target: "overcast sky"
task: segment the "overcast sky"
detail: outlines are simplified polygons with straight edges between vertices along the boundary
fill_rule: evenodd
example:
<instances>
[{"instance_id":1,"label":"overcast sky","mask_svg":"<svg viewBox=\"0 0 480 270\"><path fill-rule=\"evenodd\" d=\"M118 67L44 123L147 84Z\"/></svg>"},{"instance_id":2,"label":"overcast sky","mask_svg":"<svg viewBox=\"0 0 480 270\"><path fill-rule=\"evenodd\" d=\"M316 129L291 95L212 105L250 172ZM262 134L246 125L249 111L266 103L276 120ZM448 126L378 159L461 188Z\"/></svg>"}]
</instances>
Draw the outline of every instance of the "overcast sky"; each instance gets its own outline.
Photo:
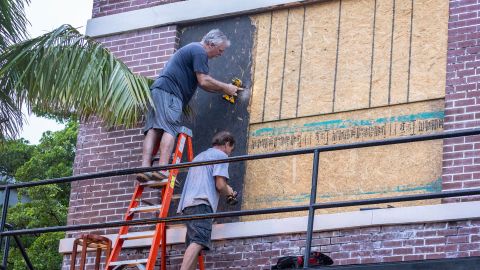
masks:
<instances>
[{"instance_id":1,"label":"overcast sky","mask_svg":"<svg viewBox=\"0 0 480 270\"><path fill-rule=\"evenodd\" d=\"M31 37L35 37L50 31L58 27L63 24L69 24L78 28L81 33L85 33L85 28L87 21L91 16L93 0L31 0L30 4L26 9L26 15L31 24L27 29ZM31 115L27 117L28 123L25 122L21 136L26 139L32 144L38 144L40 138L43 132L49 130L54 131L63 129L64 125L58 124L54 121Z\"/></svg>"}]
</instances>

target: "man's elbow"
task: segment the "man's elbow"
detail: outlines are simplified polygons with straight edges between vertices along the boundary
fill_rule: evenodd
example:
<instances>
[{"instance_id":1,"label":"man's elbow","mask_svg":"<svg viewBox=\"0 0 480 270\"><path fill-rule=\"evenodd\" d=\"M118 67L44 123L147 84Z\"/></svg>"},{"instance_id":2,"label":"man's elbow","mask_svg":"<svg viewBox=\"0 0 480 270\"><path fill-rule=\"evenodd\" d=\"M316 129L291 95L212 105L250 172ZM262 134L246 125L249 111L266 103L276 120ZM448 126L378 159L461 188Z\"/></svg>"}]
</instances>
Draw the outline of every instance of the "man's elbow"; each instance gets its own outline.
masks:
<instances>
[{"instance_id":1,"label":"man's elbow","mask_svg":"<svg viewBox=\"0 0 480 270\"><path fill-rule=\"evenodd\" d=\"M202 88L208 88L209 83L209 79L208 76L205 75L198 78L198 85Z\"/></svg>"},{"instance_id":2,"label":"man's elbow","mask_svg":"<svg viewBox=\"0 0 480 270\"><path fill-rule=\"evenodd\" d=\"M199 80L198 82L198 86L202 88L205 88L206 84L205 80Z\"/></svg>"}]
</instances>

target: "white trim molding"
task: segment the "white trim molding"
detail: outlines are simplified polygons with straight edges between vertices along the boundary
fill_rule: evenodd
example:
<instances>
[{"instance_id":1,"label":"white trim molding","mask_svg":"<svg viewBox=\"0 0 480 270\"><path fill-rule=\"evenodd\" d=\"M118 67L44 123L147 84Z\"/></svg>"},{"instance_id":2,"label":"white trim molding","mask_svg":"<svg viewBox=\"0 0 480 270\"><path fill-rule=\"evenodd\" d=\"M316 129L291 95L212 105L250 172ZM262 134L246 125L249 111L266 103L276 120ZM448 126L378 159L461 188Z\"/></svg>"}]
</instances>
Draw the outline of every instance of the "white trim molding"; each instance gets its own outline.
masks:
<instances>
[{"instance_id":1,"label":"white trim molding","mask_svg":"<svg viewBox=\"0 0 480 270\"><path fill-rule=\"evenodd\" d=\"M314 225L314 231L329 231L372 226L380 226L401 224L424 223L429 223L461 220L476 219L480 218L480 202L461 202L435 205L380 209L363 211L316 215ZM274 219L255 221L220 224L214 224L212 232L212 240L217 240L258 237L264 236L297 233L302 233L306 232L307 223L307 217L294 217L292 218ZM167 228L167 243L172 244L183 243L185 238L186 229L182 224ZM124 248L138 248L151 246L151 239L139 239L124 242ZM71 253L73 244L74 238L68 238L60 240L59 253ZM117 235L106 235L114 242Z\"/></svg>"},{"instance_id":2,"label":"white trim molding","mask_svg":"<svg viewBox=\"0 0 480 270\"><path fill-rule=\"evenodd\" d=\"M86 35L94 37L106 36L136 30L154 27L191 23L241 15L258 13L270 10L291 7L309 3L327 1L325 0L245 0L241 1L235 0L188 0L125 12L116 14L99 17L88 20L86 30Z\"/></svg>"}]
</instances>

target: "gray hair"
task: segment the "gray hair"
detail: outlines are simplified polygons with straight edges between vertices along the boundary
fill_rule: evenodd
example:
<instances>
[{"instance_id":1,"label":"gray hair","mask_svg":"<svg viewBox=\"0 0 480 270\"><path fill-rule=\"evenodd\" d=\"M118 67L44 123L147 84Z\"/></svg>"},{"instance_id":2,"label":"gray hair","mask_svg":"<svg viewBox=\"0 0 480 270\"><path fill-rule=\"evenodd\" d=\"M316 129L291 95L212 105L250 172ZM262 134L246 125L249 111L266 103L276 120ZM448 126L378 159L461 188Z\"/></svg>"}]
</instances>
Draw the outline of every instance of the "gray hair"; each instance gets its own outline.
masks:
<instances>
[{"instance_id":1,"label":"gray hair","mask_svg":"<svg viewBox=\"0 0 480 270\"><path fill-rule=\"evenodd\" d=\"M212 29L202 38L201 42L206 45L209 45L218 46L223 43L228 47L230 46L230 39L229 41L225 34L218 29Z\"/></svg>"}]
</instances>

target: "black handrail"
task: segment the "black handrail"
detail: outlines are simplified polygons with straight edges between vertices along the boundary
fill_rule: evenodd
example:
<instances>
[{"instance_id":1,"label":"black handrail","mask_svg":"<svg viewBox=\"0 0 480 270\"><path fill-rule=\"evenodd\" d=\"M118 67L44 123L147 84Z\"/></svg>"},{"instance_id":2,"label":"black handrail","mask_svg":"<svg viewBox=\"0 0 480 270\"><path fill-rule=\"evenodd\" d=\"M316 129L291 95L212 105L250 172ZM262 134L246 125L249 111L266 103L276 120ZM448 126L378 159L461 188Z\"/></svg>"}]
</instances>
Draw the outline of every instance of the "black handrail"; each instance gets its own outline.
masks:
<instances>
[{"instance_id":1,"label":"black handrail","mask_svg":"<svg viewBox=\"0 0 480 270\"><path fill-rule=\"evenodd\" d=\"M7 186L15 189L50 184L65 183L96 178L127 175L137 173L162 170L179 169L200 166L244 161L280 157L313 153L316 149L320 152L325 152L360 148L387 145L406 143L449 138L476 135L480 135L480 128L475 129L470 129L455 131L450 131L432 134L409 136L389 139L343 144L325 146L285 151L273 152L261 154L247 155L238 156L222 159L198 162L188 162L176 164L171 164L163 166L142 167L116 170L66 177L30 182L0 185L0 190L4 190Z\"/></svg>"},{"instance_id":2,"label":"black handrail","mask_svg":"<svg viewBox=\"0 0 480 270\"><path fill-rule=\"evenodd\" d=\"M117 227L127 225L139 225L154 224L163 222L166 223L199 219L220 218L242 216L292 212L307 211L310 209L310 205L302 205L300 206L293 206L272 208L268 208L253 210L241 210L207 214L191 215L184 215L162 218L150 218L127 221L118 221L79 225L58 226L39 228L14 230L10 231L0 232L0 237L13 235L36 234L40 233L64 231L85 230L92 229ZM368 199L345 201L322 203L316 203L311 206L314 209L321 209L340 208L354 206L399 202L445 198L476 195L480 195L480 189L470 189L468 190L451 191L423 194L408 195L391 197Z\"/></svg>"},{"instance_id":3,"label":"black handrail","mask_svg":"<svg viewBox=\"0 0 480 270\"><path fill-rule=\"evenodd\" d=\"M214 218L279 213L298 211L309 211L307 230L307 245L305 251L305 261L304 268L308 268L308 258L310 253L314 216L314 211L318 209L337 208L351 206L419 200L454 197L461 196L480 195L480 189L474 189L402 196L382 198L335 202L323 203L316 203L316 190L318 171L319 152L324 152L369 147L449 138L476 135L480 135L480 128L456 131L449 131L435 134L421 135L363 142L318 147L261 154L237 156L224 159L200 162L189 162L172 165L158 166L154 167L126 169L45 180L40 181L5 185L0 186L0 190L5 190L5 196L0 225L0 247L2 238L6 236L48 232L93 229L130 225L151 224L162 222L186 221L186 220ZM117 176L149 171L187 168L197 166L253 160L304 154L314 153L313 163L312 186L309 205L236 211L198 215L194 215L160 218L153 218L130 221L123 221L93 224L63 226L5 231L4 227L8 208L8 198L11 189L58 183L65 183L95 178Z\"/></svg>"}]
</instances>

